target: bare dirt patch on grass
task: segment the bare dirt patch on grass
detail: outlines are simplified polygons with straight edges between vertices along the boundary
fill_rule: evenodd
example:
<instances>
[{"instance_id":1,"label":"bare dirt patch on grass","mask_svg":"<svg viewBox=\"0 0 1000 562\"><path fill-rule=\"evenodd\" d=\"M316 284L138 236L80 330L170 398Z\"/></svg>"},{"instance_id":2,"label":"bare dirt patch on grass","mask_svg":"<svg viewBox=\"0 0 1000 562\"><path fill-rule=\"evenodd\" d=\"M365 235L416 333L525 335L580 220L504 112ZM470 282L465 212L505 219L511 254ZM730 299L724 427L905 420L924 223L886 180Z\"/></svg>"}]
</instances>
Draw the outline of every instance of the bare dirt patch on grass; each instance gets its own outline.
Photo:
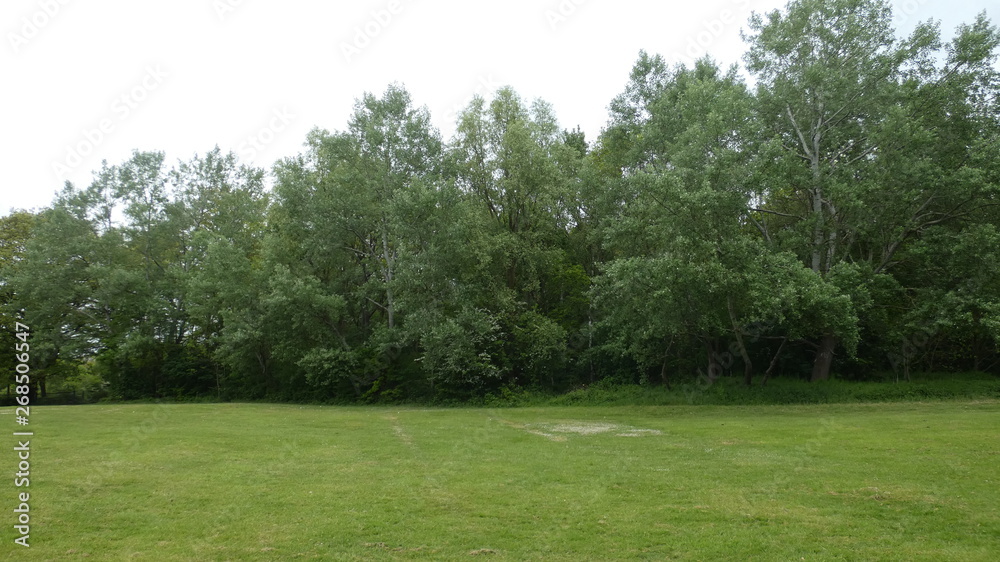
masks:
<instances>
[{"instance_id":1,"label":"bare dirt patch on grass","mask_svg":"<svg viewBox=\"0 0 1000 562\"><path fill-rule=\"evenodd\" d=\"M640 428L628 425L603 422L573 421L568 421L557 423L535 423L521 424L501 419L500 422L509 427L522 430L532 434L542 436L554 441L565 441L569 435L589 436L601 434L612 433L620 437L639 437L663 434L660 430Z\"/></svg>"}]
</instances>

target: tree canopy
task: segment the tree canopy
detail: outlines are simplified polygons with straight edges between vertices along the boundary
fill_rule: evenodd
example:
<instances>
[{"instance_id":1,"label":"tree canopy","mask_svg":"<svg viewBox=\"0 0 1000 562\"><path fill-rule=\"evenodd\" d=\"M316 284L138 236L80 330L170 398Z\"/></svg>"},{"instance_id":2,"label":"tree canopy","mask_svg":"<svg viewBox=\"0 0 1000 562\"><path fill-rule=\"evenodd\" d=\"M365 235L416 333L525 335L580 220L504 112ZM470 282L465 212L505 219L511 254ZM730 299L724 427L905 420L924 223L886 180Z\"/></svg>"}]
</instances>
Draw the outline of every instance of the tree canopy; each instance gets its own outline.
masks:
<instances>
[{"instance_id":1,"label":"tree canopy","mask_svg":"<svg viewBox=\"0 0 1000 562\"><path fill-rule=\"evenodd\" d=\"M997 371L1000 366L1000 72L1000 31L983 16L959 28L947 43L934 22L920 23L908 38L895 35L890 4L882 0L794 0L783 10L753 15L745 32L745 68L721 68L710 58L670 67L661 56L641 52L622 93L611 101L609 122L597 140L560 127L553 107L541 100L524 101L511 86L474 100L458 115L454 137L446 141L402 85L360 98L344 131L312 130L300 155L277 161L271 171L251 167L217 149L171 165L161 152L135 152L126 162L102 165L87 188L68 184L51 206L36 213L18 212L0 220L0 313L31 325L39 380L101 387L117 398L198 396L347 401L462 398L519 386L558 391L601 380L663 383L735 375L748 385L778 375L815 380L918 369Z\"/></svg>"}]
</instances>

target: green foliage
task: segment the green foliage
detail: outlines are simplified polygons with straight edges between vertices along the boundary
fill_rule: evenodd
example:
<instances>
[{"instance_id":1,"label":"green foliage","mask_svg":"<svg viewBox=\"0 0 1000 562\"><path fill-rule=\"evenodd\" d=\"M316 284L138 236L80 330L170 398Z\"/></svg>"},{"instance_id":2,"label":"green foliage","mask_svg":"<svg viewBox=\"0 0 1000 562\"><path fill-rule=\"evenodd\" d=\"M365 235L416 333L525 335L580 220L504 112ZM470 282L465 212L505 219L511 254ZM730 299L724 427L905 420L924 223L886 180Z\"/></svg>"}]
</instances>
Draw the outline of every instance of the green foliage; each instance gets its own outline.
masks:
<instances>
[{"instance_id":1,"label":"green foliage","mask_svg":"<svg viewBox=\"0 0 1000 562\"><path fill-rule=\"evenodd\" d=\"M454 315L433 323L433 328L419 340L424 353L419 357L425 369L433 374L434 379L453 384L481 385L486 381L497 379L501 376L501 371L494 362L493 346L498 342L499 325L493 317L485 311L469 308L458 311Z\"/></svg>"},{"instance_id":2,"label":"green foliage","mask_svg":"<svg viewBox=\"0 0 1000 562\"><path fill-rule=\"evenodd\" d=\"M198 397L356 402L519 400L522 391L547 394L594 384L662 385L665 392L736 376L748 387L774 378L827 380L834 371L851 381L889 370L902 381L936 370L996 372L1000 367L1000 206L1000 71L1000 32L983 16L961 27L947 45L935 23L919 24L909 37L896 37L885 0L794 0L780 10L752 16L745 36L751 88L737 66L723 70L710 58L670 68L659 54L640 53L622 93L611 101L608 125L593 143L578 128L563 129L547 102L523 100L510 86L474 99L458 117L455 136L446 142L400 84L359 98L343 131L311 130L301 153L273 165L273 189L265 189L267 174L215 149L171 165L162 152L137 152L119 164L104 163L84 189L68 184L48 210L6 216L0 224L0 312L5 326L20 318L32 327L31 352L40 393L51 387L108 391L117 398ZM8 329L0 342L15 343Z\"/></svg>"},{"instance_id":3,"label":"green foliage","mask_svg":"<svg viewBox=\"0 0 1000 562\"><path fill-rule=\"evenodd\" d=\"M23 343L16 339L16 323L23 318L23 313L16 300L16 276L25 258L28 243L32 235L33 227L37 220L37 216L20 210L0 219L0 331L0 344L4 350L10 350L10 353L0 354L0 368L4 374L2 379L8 385L14 382L15 369L17 364L15 354L16 344Z\"/></svg>"},{"instance_id":4,"label":"green foliage","mask_svg":"<svg viewBox=\"0 0 1000 562\"><path fill-rule=\"evenodd\" d=\"M894 382L890 380L860 382L835 380L812 383L806 381L780 378L769 381L767 385L747 388L736 379L724 378L709 386L700 385L696 382L687 382L673 389L635 385L593 385L558 396L549 396L541 394L516 396L505 402L496 402L496 406L571 406L712 405L776 405L911 402L915 401L997 399L1000 395L1000 381L994 376L985 376L979 373L951 373L944 375L923 374L908 382Z\"/></svg>"}]
</instances>

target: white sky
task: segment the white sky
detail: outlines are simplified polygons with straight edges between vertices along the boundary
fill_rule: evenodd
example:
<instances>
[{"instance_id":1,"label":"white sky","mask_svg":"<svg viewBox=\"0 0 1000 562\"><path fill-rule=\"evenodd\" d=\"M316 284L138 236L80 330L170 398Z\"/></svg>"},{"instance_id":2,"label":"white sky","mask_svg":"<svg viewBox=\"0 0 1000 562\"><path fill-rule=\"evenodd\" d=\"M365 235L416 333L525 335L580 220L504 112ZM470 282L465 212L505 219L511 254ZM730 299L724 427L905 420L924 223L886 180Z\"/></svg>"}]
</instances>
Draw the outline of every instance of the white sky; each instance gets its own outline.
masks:
<instances>
[{"instance_id":1,"label":"white sky","mask_svg":"<svg viewBox=\"0 0 1000 562\"><path fill-rule=\"evenodd\" d=\"M4 131L0 138L0 215L14 208L47 207L66 179L84 188L105 158L111 165L127 159L133 149L166 151L169 163L215 147L237 152L248 162L268 169L275 160L298 153L310 128L344 129L356 99L368 90L380 96L390 82L402 82L418 105L426 105L446 140L451 137L457 112L475 96L510 84L526 101L539 97L552 104L563 128L582 127L591 142L608 120L607 105L624 87L640 49L663 55L670 62L690 62L708 52L724 66L739 62L745 47L738 35L751 11L766 12L784 6L785 0L714 0L675 2L640 0L509 0L502 2L443 0L367 0L348 3L293 0L179 0L152 2L126 0L4 0L0 5L0 67L6 87L1 88ZM941 19L945 37L985 8L994 23L1000 23L1000 4L995 0L895 0L897 28L908 32L918 20Z\"/></svg>"}]
</instances>

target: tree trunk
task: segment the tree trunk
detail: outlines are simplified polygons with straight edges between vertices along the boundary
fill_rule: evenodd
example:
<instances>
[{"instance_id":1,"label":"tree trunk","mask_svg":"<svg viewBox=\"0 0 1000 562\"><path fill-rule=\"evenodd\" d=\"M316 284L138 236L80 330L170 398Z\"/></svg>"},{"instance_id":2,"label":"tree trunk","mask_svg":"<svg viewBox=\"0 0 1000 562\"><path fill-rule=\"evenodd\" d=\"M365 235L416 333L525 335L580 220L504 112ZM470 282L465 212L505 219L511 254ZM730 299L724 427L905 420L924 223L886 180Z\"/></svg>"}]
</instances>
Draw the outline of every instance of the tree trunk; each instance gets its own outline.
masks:
<instances>
[{"instance_id":1,"label":"tree trunk","mask_svg":"<svg viewBox=\"0 0 1000 562\"><path fill-rule=\"evenodd\" d=\"M815 222L813 235L811 269L819 275L822 271L822 261L824 218L822 206L822 190L817 186L812 190L811 195L813 210L813 215ZM818 168L818 163L813 165ZM819 181L818 176L815 180ZM814 174L818 175L818 171Z\"/></svg>"},{"instance_id":2,"label":"tree trunk","mask_svg":"<svg viewBox=\"0 0 1000 562\"><path fill-rule=\"evenodd\" d=\"M671 388L668 371L668 359L669 355L665 354L663 360L661 370L661 378L663 383L668 390L672 389Z\"/></svg>"},{"instance_id":3,"label":"tree trunk","mask_svg":"<svg viewBox=\"0 0 1000 562\"><path fill-rule=\"evenodd\" d=\"M777 365L782 351L784 347L787 342L787 337L782 339L782 341L778 349L772 359L767 369L761 382L762 386L766 384L773 371Z\"/></svg>"},{"instance_id":4,"label":"tree trunk","mask_svg":"<svg viewBox=\"0 0 1000 562\"><path fill-rule=\"evenodd\" d=\"M979 328L981 324L981 320L982 314L980 310L976 309L972 313L974 325L972 336L973 366L973 372L980 372L981 360L981 353L984 347L981 343L981 339L979 336ZM932 370L931 366L928 370Z\"/></svg>"},{"instance_id":5,"label":"tree trunk","mask_svg":"<svg viewBox=\"0 0 1000 562\"><path fill-rule=\"evenodd\" d=\"M739 352L745 364L744 371L744 384L751 387L752 381L753 367L747 351L745 345L742 335L742 331L737 322L731 297L727 301L729 315L733 329L733 333L739 348Z\"/></svg>"},{"instance_id":6,"label":"tree trunk","mask_svg":"<svg viewBox=\"0 0 1000 562\"><path fill-rule=\"evenodd\" d=\"M666 340L666 349L665 349L660 373L661 379L665 387L670 391L671 387L669 377L668 366L670 353L673 343L673 338Z\"/></svg>"},{"instance_id":7,"label":"tree trunk","mask_svg":"<svg viewBox=\"0 0 1000 562\"><path fill-rule=\"evenodd\" d=\"M394 265L395 257L389 249L388 236L384 223L381 232L381 239L383 254L383 259L385 263L384 271L384 275L386 286L386 292L387 306L386 305L388 327L391 331L394 327L394 300L393 287Z\"/></svg>"},{"instance_id":8,"label":"tree trunk","mask_svg":"<svg viewBox=\"0 0 1000 562\"><path fill-rule=\"evenodd\" d=\"M594 366L593 356L590 352L593 347L593 319L592 321L593 306L592 302L588 302L588 337L587 354L590 371L590 383L593 384L596 380L596 374Z\"/></svg>"},{"instance_id":9,"label":"tree trunk","mask_svg":"<svg viewBox=\"0 0 1000 562\"><path fill-rule=\"evenodd\" d=\"M812 382L829 379L834 352L837 344L837 339L835 335L827 333L822 338L815 357L811 379Z\"/></svg>"}]
</instances>

